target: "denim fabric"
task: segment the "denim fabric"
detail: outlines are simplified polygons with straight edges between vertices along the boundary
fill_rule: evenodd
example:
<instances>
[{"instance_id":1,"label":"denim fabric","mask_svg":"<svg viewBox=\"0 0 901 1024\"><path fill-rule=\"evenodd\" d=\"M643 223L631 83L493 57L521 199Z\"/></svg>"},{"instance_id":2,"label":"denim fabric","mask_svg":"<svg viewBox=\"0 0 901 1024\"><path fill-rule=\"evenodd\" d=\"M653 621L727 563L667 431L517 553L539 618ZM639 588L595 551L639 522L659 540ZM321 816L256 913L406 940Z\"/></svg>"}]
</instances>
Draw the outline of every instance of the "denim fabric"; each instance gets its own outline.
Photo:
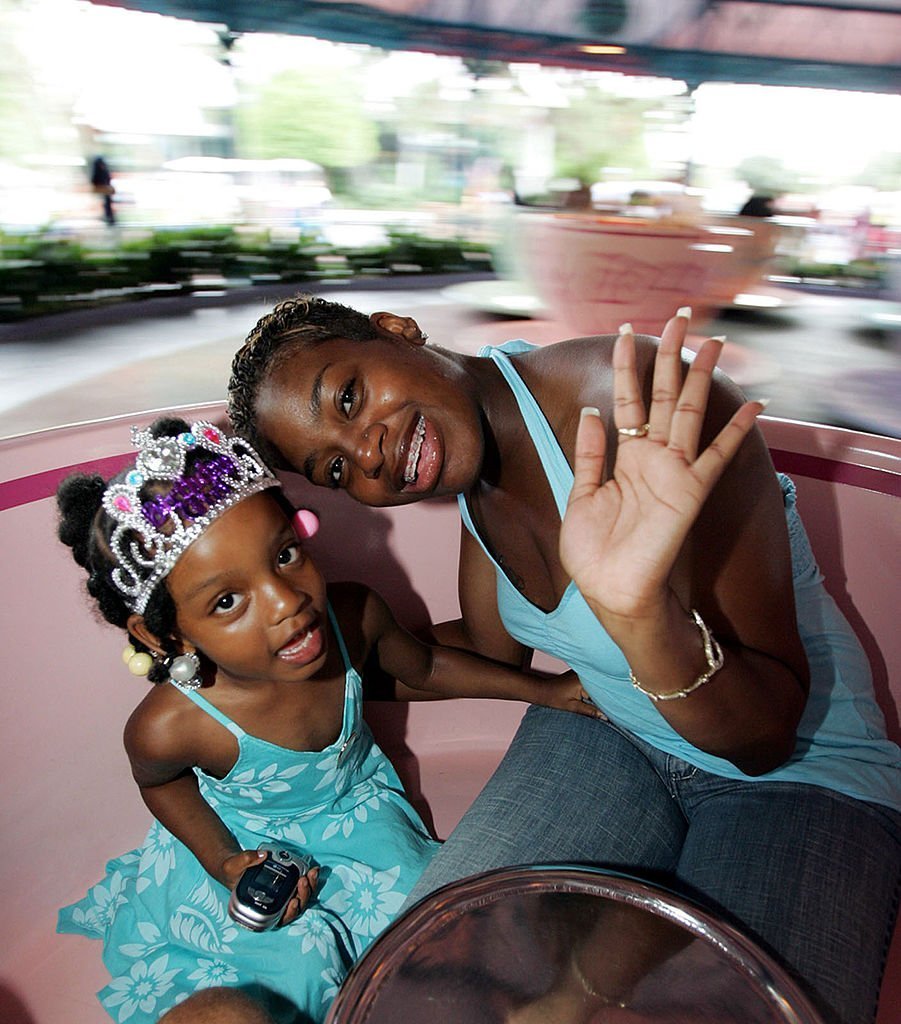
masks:
<instances>
[{"instance_id":1,"label":"denim fabric","mask_svg":"<svg viewBox=\"0 0 901 1024\"><path fill-rule=\"evenodd\" d=\"M492 868L537 863L586 863L613 868L666 885L701 903L752 937L800 980L831 1024L870 1024L875 1014L880 980L896 914L901 874L901 815L889 808L848 798L827 789L800 783L732 780L716 776L654 748L613 725L545 708L531 707L498 770L426 870L407 904L448 882Z\"/></svg>"}]
</instances>

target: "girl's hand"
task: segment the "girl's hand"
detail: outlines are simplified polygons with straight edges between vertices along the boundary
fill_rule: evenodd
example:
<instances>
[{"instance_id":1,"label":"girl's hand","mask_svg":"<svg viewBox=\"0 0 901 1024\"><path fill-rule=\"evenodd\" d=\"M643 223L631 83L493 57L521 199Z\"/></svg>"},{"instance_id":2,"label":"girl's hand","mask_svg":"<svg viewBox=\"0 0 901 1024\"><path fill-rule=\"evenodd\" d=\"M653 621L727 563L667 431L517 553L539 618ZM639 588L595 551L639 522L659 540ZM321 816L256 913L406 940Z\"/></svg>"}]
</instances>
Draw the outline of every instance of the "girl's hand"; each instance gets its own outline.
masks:
<instances>
[{"instance_id":1,"label":"girl's hand","mask_svg":"<svg viewBox=\"0 0 901 1024\"><path fill-rule=\"evenodd\" d=\"M318 881L319 868L315 865L308 873L299 880L296 893L289 902L278 927L283 927L290 924L299 917L315 894Z\"/></svg>"},{"instance_id":2,"label":"girl's hand","mask_svg":"<svg viewBox=\"0 0 901 1024\"><path fill-rule=\"evenodd\" d=\"M314 866L308 873L299 880L296 891L289 902L278 926L282 927L291 923L299 917L315 893L319 874L318 866ZM234 890L242 874L249 868L263 862L267 854L263 851L254 851L242 851L225 859L222 865L222 871L227 888Z\"/></svg>"},{"instance_id":3,"label":"girl's hand","mask_svg":"<svg viewBox=\"0 0 901 1024\"><path fill-rule=\"evenodd\" d=\"M549 707L584 715L606 721L607 717L591 700L574 671L570 670L562 675L537 682L534 703Z\"/></svg>"},{"instance_id":4,"label":"girl's hand","mask_svg":"<svg viewBox=\"0 0 901 1024\"><path fill-rule=\"evenodd\" d=\"M651 409L646 413L637 376L634 337L630 324L622 327L614 349L614 419L619 435L615 462L611 477L603 481L607 438L597 410L583 411L576 441L574 483L560 533L561 562L604 625L611 627L629 620L659 621L666 603L669 578L680 549L714 485L752 427L764 404L756 401L743 404L705 450L699 455L698 444L707 405L712 374L723 346L719 339L705 341L682 380L681 350L689 320L684 316L675 316L666 324L655 360Z\"/></svg>"}]
</instances>

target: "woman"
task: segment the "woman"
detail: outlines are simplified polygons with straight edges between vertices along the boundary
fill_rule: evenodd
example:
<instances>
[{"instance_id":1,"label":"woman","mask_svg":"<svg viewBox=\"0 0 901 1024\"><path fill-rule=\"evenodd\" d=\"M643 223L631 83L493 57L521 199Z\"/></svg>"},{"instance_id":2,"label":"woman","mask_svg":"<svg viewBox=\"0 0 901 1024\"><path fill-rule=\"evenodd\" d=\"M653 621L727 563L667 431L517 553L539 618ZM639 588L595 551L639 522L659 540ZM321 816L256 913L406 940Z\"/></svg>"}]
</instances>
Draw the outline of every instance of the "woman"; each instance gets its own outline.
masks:
<instances>
[{"instance_id":1,"label":"woman","mask_svg":"<svg viewBox=\"0 0 901 1024\"><path fill-rule=\"evenodd\" d=\"M659 345L623 327L618 338L575 339L540 349L518 342L471 357L430 346L414 320L382 311L369 317L319 298L284 302L260 321L235 359L230 390L232 420L276 461L370 505L393 505L456 493L465 525L459 571L462 620L435 628L441 639L517 665L537 647L570 663L609 722L575 721L540 708L530 708L501 766L425 874L413 896L479 870L527 862L584 860L663 880L737 923L802 978L830 1019L847 1024L872 1020L901 877L901 754L886 738L863 652L824 590L796 512L791 481L776 476L754 419L762 404L742 402L736 387L714 371L722 342L707 341L685 373L680 352L691 312L684 308L667 323Z\"/></svg>"}]
</instances>

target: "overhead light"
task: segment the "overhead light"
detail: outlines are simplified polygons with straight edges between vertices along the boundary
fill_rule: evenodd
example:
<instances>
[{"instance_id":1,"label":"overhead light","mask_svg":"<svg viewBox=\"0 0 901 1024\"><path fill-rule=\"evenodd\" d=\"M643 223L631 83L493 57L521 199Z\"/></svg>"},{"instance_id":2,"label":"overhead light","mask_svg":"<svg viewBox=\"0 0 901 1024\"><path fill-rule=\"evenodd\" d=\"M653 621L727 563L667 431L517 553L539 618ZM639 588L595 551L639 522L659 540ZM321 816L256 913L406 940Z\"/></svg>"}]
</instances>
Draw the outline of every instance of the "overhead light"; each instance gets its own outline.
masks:
<instances>
[{"instance_id":1,"label":"overhead light","mask_svg":"<svg viewBox=\"0 0 901 1024\"><path fill-rule=\"evenodd\" d=\"M580 52L595 55L610 55L623 54L627 52L625 47L614 45L586 44L579 47Z\"/></svg>"}]
</instances>

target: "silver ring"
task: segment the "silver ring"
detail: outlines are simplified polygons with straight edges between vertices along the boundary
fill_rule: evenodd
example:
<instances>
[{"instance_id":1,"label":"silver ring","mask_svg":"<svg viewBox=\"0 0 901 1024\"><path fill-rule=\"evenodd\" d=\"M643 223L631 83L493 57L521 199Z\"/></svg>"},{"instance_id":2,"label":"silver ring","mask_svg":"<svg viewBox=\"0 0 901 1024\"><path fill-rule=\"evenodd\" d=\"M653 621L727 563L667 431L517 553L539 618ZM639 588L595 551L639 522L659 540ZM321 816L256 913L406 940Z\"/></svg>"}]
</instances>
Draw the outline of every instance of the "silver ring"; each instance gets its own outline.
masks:
<instances>
[{"instance_id":1,"label":"silver ring","mask_svg":"<svg viewBox=\"0 0 901 1024\"><path fill-rule=\"evenodd\" d=\"M631 438L645 437L648 434L650 427L649 423L646 423L638 427L617 428L617 434L622 437Z\"/></svg>"}]
</instances>

